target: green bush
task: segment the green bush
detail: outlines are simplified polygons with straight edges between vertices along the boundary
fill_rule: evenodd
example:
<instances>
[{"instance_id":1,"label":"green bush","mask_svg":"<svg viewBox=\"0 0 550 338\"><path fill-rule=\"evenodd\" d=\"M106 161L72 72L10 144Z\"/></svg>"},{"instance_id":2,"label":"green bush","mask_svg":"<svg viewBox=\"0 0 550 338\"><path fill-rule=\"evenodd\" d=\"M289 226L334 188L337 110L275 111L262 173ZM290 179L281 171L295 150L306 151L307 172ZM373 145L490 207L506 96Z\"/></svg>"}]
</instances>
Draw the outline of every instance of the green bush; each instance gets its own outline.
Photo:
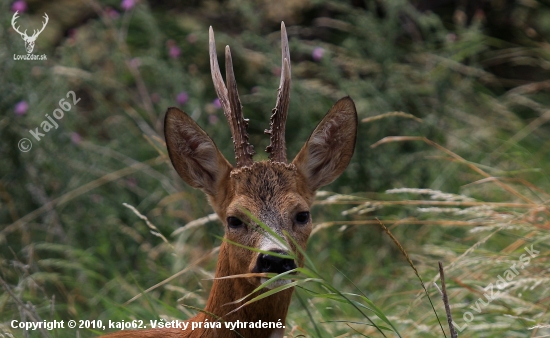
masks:
<instances>
[{"instance_id":1,"label":"green bush","mask_svg":"<svg viewBox=\"0 0 550 338\"><path fill-rule=\"evenodd\" d=\"M461 336L484 337L524 337L548 335L548 295L549 161L550 157L548 76L549 68L550 7L542 1L498 2L466 8L394 1L288 1L278 7L266 1L140 2L126 12L117 1L92 1L81 7L55 6L62 2L29 2L29 11L19 15L21 27L38 27L43 11L51 18L34 51L48 56L47 61L14 61L12 55L24 53L22 38L11 29L12 4L2 3L0 59L0 274L3 291L0 295L0 336L25 336L21 331L10 329L10 320L35 317L46 319L126 319L188 318L205 305L216 260L215 250L223 231L218 222L202 218L213 212L202 193L184 184L171 167L163 140L163 119L166 108L176 105L188 113L209 133L227 159L233 160L229 129L217 105L208 62L208 26L214 26L218 49L230 44L245 117L250 119L249 132L259 160L266 158L267 137L263 134L276 98L280 68L280 20L286 20L289 34L293 76L287 140L289 158L293 158L323 115L337 99L349 94L354 100L361 120L355 156L345 173L321 193L313 212L317 226L307 249L314 264L323 266L323 277L328 286L343 293L364 293L396 327L403 337L442 337L440 325L413 271L376 219L387 225L406 251L422 277L444 328L448 331L442 303L431 281L437 281L437 260L444 263L453 318L462 328L467 310L475 316ZM353 308L352 302L343 305L317 294L328 290L307 284L297 290L287 320L287 336L383 336ZM506 287L504 294L477 312L471 308L493 282L532 244L541 254ZM71 90L80 101L66 112L58 127L37 141L29 134L51 115ZM184 269L184 273L126 305L126 301ZM16 145L24 137L34 142L30 152L21 152ZM155 232L124 203L134 207L158 228ZM53 330L55 337L75 336L74 330ZM14 112L21 101L29 105L24 114ZM97 331L79 330L80 337L93 337ZM386 325L379 317L368 314L377 325ZM196 219L204 219L200 226L188 226Z\"/></svg>"}]
</instances>

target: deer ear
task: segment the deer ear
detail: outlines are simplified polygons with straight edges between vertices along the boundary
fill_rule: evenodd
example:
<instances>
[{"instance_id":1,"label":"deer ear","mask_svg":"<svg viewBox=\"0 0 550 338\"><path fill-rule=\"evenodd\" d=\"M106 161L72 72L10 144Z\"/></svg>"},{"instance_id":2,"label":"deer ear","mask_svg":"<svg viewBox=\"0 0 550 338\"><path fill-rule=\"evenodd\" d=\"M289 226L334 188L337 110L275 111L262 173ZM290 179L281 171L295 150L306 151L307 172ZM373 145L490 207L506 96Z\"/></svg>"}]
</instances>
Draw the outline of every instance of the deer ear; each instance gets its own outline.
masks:
<instances>
[{"instance_id":1,"label":"deer ear","mask_svg":"<svg viewBox=\"0 0 550 338\"><path fill-rule=\"evenodd\" d=\"M317 126L294 160L293 163L305 177L307 181L307 185L314 191L334 181L345 169L349 163L354 151L356 141L357 127L357 115L355 106L353 100L349 97L344 97L335 103L323 119Z\"/></svg>"},{"instance_id":2,"label":"deer ear","mask_svg":"<svg viewBox=\"0 0 550 338\"><path fill-rule=\"evenodd\" d=\"M174 167L182 179L192 187L202 189L207 195L214 196L220 190L220 186L229 176L232 166L225 158L218 149L212 139L187 114L177 108L172 107L167 110L165 120L164 129L169 156Z\"/></svg>"}]
</instances>

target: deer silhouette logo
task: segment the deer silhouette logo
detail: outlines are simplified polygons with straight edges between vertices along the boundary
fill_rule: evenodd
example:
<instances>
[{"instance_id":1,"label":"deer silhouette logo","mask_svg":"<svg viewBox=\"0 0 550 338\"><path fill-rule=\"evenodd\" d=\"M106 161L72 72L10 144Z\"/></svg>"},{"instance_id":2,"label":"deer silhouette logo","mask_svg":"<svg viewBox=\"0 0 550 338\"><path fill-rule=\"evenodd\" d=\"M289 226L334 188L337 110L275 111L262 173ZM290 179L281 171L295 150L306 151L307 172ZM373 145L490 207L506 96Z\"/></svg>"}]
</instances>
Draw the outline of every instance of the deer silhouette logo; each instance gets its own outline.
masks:
<instances>
[{"instance_id":1,"label":"deer silhouette logo","mask_svg":"<svg viewBox=\"0 0 550 338\"><path fill-rule=\"evenodd\" d=\"M26 33L27 29L23 32L19 31L20 26L16 27L16 21L18 18L18 11L16 11L13 16L12 19L12 26L17 33L19 33L25 42L25 47L27 51L28 55L32 53L34 48L36 39L45 28L49 20L48 14L44 13L44 16L45 22L43 22L43 27L39 30L34 30L33 35L29 37Z\"/></svg>"}]
</instances>

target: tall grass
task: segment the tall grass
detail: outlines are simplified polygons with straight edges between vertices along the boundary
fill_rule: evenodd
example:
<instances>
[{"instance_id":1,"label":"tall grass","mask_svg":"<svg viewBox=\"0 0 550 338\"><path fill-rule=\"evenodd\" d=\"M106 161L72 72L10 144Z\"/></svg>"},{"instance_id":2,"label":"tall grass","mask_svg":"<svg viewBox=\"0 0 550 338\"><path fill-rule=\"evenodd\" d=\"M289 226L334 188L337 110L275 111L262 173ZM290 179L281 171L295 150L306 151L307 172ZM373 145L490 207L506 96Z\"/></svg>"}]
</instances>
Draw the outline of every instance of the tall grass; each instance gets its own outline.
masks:
<instances>
[{"instance_id":1,"label":"tall grass","mask_svg":"<svg viewBox=\"0 0 550 338\"><path fill-rule=\"evenodd\" d=\"M451 312L462 337L541 337L549 335L548 300L549 158L548 42L550 10L545 2L527 1L474 14L455 7L452 12L418 12L409 2L393 0L382 2L299 1L281 11L267 4L230 1L186 4L170 10L170 1L157 6L143 1L126 12L114 1L90 1L85 9L87 20L64 26L78 15L37 2L28 3L31 10L22 16L22 23L46 11L51 19L49 38L42 37L35 48L48 55L48 62L30 63L11 60L22 47L22 39L10 29L11 3L1 2L0 57L0 270L0 337L92 337L99 331L90 329L23 332L9 328L11 320L112 320L188 318L204 307L214 270L222 229L202 193L184 185L171 167L163 140L162 118L167 106L180 106L210 134L227 158L233 158L229 130L215 101L207 55L207 29L213 24L219 44L231 45L245 116L251 119L250 133L260 161L267 140L263 135L276 95L280 61L278 24L284 19L288 27L294 82L286 136L291 159L335 99L349 94L355 101L362 121L354 159L342 177L318 194L312 213L316 223L306 254L311 261L302 272L289 314L286 333L290 337L383 337L442 337L441 327L412 268L378 223L388 226L422 277L442 324L446 315L433 282L438 283L438 260L444 263ZM17 142L46 118L71 89L82 100L28 154L17 150ZM486 287L497 281L531 246L540 253L500 290L499 296L486 305ZM25 114L14 114L14 108L22 100L29 105ZM491 31L502 18L508 33Z\"/></svg>"}]
</instances>

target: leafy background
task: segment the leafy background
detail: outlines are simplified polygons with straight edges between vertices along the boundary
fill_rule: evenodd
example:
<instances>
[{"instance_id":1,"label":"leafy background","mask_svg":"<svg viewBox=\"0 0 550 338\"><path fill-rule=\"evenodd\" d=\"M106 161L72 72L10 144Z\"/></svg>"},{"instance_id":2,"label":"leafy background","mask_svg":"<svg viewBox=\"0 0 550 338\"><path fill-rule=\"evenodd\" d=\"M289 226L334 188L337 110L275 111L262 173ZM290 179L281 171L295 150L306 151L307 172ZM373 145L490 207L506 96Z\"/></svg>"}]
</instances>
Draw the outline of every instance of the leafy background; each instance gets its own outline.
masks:
<instances>
[{"instance_id":1,"label":"leafy background","mask_svg":"<svg viewBox=\"0 0 550 338\"><path fill-rule=\"evenodd\" d=\"M228 159L234 158L229 132L211 82L207 53L208 26L215 28L218 50L230 44L245 116L251 120L249 131L260 161L269 140L263 133L275 101L280 69L280 22L284 20L289 33L293 78L287 137L289 158L293 157L332 103L348 94L355 100L361 122L355 156L343 176L322 191L312 211L316 226L307 250L314 264L323 267L324 286L311 282L298 287L287 320L287 337L398 337L443 337L443 332L426 295L401 250L381 228L379 221L389 227L422 277L447 336L448 329L439 293L431 282L438 282L437 261L444 263L452 314L464 337L544 337L550 335L549 292L550 96L550 3L542 0L428 1L231 0L221 1L1 1L0 5L0 245L0 337L94 337L101 331L86 329L25 332L9 328L11 320L114 320L188 318L205 305L223 230L201 192L184 185L168 161L161 124L167 107L177 106L189 113L211 136ZM25 54L23 40L10 26L13 13L19 9L21 27L39 28L44 11L51 18L33 53L47 55L47 61L15 61L12 54ZM488 305L484 288L498 279L531 245L540 252ZM70 90L80 99L59 122L59 127L37 141L28 134L50 116ZM395 327L380 330L372 326L387 327L381 312L357 311L353 302L328 295L327 285L341 292L364 293ZM33 140L33 148L24 154L16 146L23 136ZM149 219L154 229L123 203L133 207ZM124 304L141 292L156 285L147 295Z\"/></svg>"}]
</instances>

